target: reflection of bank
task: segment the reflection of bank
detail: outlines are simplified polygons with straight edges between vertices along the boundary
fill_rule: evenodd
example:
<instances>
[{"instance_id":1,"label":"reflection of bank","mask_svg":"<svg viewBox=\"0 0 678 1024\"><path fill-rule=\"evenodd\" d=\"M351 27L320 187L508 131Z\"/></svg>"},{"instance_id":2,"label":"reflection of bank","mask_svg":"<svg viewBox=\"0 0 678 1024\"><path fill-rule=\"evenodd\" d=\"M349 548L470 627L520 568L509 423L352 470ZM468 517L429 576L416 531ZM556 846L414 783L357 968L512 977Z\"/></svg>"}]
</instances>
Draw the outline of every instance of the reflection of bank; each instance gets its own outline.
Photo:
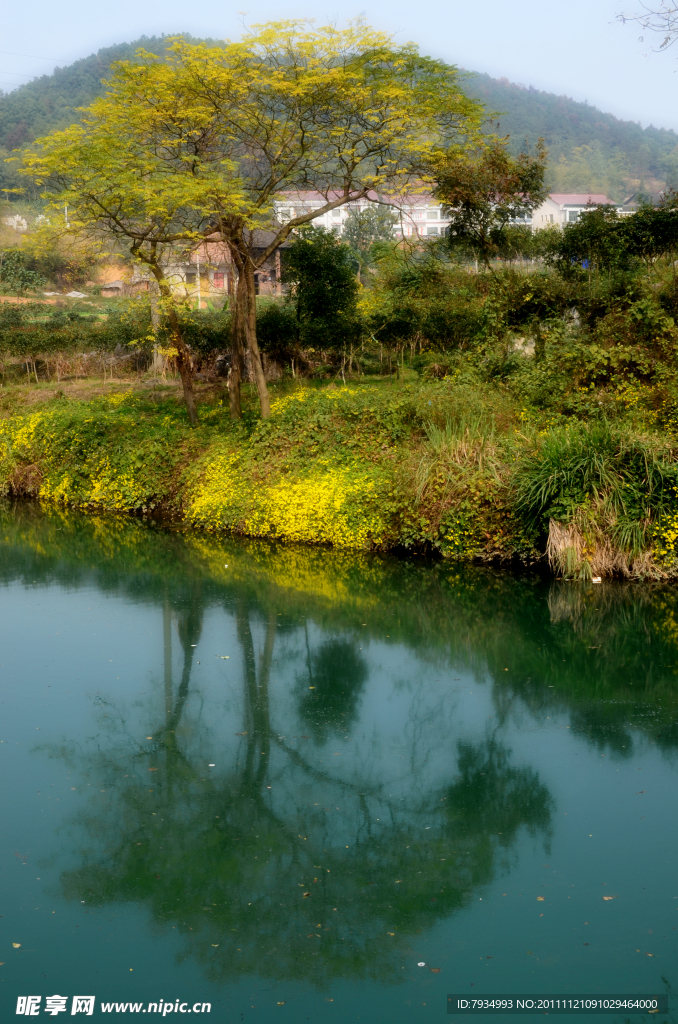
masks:
<instances>
[{"instance_id":1,"label":"reflection of bank","mask_svg":"<svg viewBox=\"0 0 678 1024\"><path fill-rule=\"evenodd\" d=\"M397 979L411 937L468 904L475 890L505 869L506 854L522 829L548 837L552 799L534 771L512 766L509 752L493 737L452 747L446 781L422 790L424 775L412 779L412 799L393 797L368 774L343 772L323 758L323 737L345 729L345 717L358 709L355 688L344 701L348 676L358 671L357 689L366 685L369 671L351 637L312 633L299 624L282 635L275 606L265 606L244 589L229 600L241 657L241 732L219 753L219 768L211 774L203 752L211 742L196 723L190 700L205 697L192 682L194 652L202 631L205 595L199 578L162 595L164 662L162 722L139 751L136 728L125 711L131 743L80 755L82 768L98 779L111 798L105 806L95 804L79 823L91 842L84 862L61 876L66 898L93 904L131 902L147 905L155 921L177 929L211 978L224 979L251 972L285 979L304 978L320 985L332 977ZM301 744L277 730L271 692L271 669L283 642L298 640L313 680L300 687L297 660L285 694L297 721L317 738ZM181 673L176 682L172 675L172 644L176 636L181 650ZM133 763L128 779L120 765ZM340 835L335 809L342 807Z\"/></svg>"}]
</instances>

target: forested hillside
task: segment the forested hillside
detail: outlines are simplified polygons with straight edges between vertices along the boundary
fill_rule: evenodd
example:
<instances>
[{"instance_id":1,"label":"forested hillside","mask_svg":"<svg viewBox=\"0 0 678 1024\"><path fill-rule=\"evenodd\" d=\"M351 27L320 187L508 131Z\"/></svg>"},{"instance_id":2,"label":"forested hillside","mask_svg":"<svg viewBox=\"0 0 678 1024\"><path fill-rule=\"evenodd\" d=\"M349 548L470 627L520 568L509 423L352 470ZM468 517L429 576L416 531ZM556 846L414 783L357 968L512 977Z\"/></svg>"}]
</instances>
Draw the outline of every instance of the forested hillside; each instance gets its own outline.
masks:
<instances>
[{"instance_id":1,"label":"forested hillside","mask_svg":"<svg viewBox=\"0 0 678 1024\"><path fill-rule=\"evenodd\" d=\"M641 187L651 192L666 184L678 185L678 134L673 131L651 127L644 129L636 123L619 119L584 103L479 74L469 76L465 82L465 91L482 101L489 112L498 113L499 133L511 135L514 151L543 137L550 153L549 184L555 191L586 191L605 192L617 200ZM102 91L101 83L113 61L131 58L140 46L161 55L165 50L167 37L147 37L103 49L97 53L35 80L7 94L0 93L0 160L41 135L65 126L77 118L76 108L87 104ZM0 189L26 184L16 175L15 164L0 163Z\"/></svg>"},{"instance_id":2,"label":"forested hillside","mask_svg":"<svg viewBox=\"0 0 678 1024\"><path fill-rule=\"evenodd\" d=\"M547 144L550 159L549 184L554 191L603 192L618 200L641 187L648 191L657 190L665 184L678 185L678 134L671 130L649 127L645 129L635 122L621 120L586 103L512 83L505 79L498 80L482 74L474 74L466 80L465 88L468 94L481 100L488 111L501 114L498 120L500 134L511 136L513 151L518 151L527 141L532 147L541 136Z\"/></svg>"},{"instance_id":3,"label":"forested hillside","mask_svg":"<svg viewBox=\"0 0 678 1024\"><path fill-rule=\"evenodd\" d=\"M113 61L131 59L140 47L160 55L166 51L167 36L142 37L138 40L101 49L96 53L34 80L5 95L0 89L0 188L26 187L27 183L18 176L15 163L8 164L3 161L15 150L50 132L67 126L78 119L77 108L87 105L103 91L102 82L106 77Z\"/></svg>"}]
</instances>

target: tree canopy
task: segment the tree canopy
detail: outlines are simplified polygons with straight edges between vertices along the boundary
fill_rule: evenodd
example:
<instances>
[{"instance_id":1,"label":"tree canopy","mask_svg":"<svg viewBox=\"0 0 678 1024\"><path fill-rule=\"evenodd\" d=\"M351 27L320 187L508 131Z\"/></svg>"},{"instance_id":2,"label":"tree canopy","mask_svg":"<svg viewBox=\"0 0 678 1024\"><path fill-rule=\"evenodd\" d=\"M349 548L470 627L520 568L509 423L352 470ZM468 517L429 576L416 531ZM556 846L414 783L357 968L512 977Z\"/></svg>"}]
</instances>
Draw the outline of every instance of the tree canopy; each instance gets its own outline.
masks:
<instances>
[{"instance_id":1,"label":"tree canopy","mask_svg":"<svg viewBox=\"0 0 678 1024\"><path fill-rule=\"evenodd\" d=\"M256 336L255 273L295 229L334 208L362 198L405 193L446 152L457 151L477 142L483 118L482 108L461 93L457 69L420 55L412 44L395 47L390 38L357 21L344 30L288 21L260 25L240 39L217 47L176 38L164 59L139 51L137 63L116 63L106 96L85 110L84 123L43 139L26 160L26 173L44 186L51 201L72 204L80 229L129 240L133 256L149 265L169 300L157 247L187 245L201 235L220 235L239 274L233 321L232 415L239 415L239 372L244 344L249 348L264 418L270 414L270 404ZM294 193L303 198L310 191L323 203L304 207L282 226L275 218L275 199Z\"/></svg>"},{"instance_id":2,"label":"tree canopy","mask_svg":"<svg viewBox=\"0 0 678 1024\"><path fill-rule=\"evenodd\" d=\"M503 236L510 222L532 211L544 201L548 192L544 184L546 153L543 143L539 142L534 158L524 153L516 157L511 156L504 142L497 140L488 146L479 147L471 153L457 152L447 155L436 171L436 182L435 194L449 211L451 218L448 234L450 246L469 250L489 268L491 258L498 255L504 240Z\"/></svg>"}]
</instances>

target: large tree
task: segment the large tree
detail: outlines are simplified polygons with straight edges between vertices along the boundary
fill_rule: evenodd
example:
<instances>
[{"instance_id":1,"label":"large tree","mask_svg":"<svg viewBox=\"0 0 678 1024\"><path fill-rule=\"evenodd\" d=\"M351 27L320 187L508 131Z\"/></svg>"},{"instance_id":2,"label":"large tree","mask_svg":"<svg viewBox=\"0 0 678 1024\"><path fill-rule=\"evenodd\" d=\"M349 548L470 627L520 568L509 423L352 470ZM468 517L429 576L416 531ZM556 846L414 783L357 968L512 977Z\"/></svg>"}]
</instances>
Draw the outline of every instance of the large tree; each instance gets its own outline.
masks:
<instances>
[{"instance_id":1,"label":"large tree","mask_svg":"<svg viewBox=\"0 0 678 1024\"><path fill-rule=\"evenodd\" d=\"M85 213L80 223L132 239L135 258L145 260L161 283L152 246L177 245L217 232L227 245L239 276L233 312L233 358L231 414L240 413L239 369L245 344L249 350L264 418L271 410L256 334L255 273L295 229L340 206L359 199L404 194L443 153L477 141L483 110L461 92L457 69L420 55L412 44L396 48L389 37L358 22L344 30L310 26L305 22L276 22L257 27L240 41L214 46L176 39L164 59L139 51L137 62L116 64L107 96L86 110L85 125L41 140L41 149L29 158L28 170ZM294 206L294 215L281 224L276 218L276 200ZM123 145L119 154L114 146L118 135ZM307 205L310 191L316 204Z\"/></svg>"},{"instance_id":2,"label":"large tree","mask_svg":"<svg viewBox=\"0 0 678 1024\"><path fill-rule=\"evenodd\" d=\"M264 418L269 415L269 399L256 337L255 273L296 228L354 200L406 193L441 151L462 147L477 139L483 110L461 92L457 69L420 55L412 44L396 48L389 37L358 22L341 31L329 26L316 28L305 22L276 22L258 27L241 40L217 47L177 40L165 63L145 57L143 71L121 65L118 75L137 75L148 106L154 104L154 76L170 75L180 84L178 92L191 96L190 108L209 129L194 133L195 159L224 160L243 184L244 202L220 210L212 224L227 245L239 275L234 315L234 348L231 414L239 415L239 368L241 347L248 346ZM276 204L282 201L295 212L281 224L276 217ZM174 159L169 147L164 154L171 163Z\"/></svg>"}]
</instances>

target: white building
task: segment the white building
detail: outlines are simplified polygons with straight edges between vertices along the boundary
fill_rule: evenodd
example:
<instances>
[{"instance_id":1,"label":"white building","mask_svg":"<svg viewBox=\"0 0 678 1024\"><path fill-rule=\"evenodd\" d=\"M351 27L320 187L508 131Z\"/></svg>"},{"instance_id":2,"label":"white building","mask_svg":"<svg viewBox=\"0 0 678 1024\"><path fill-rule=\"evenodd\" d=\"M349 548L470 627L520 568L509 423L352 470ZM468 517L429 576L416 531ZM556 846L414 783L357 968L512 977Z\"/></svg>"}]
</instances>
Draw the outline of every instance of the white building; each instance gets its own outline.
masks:
<instances>
[{"instance_id":1,"label":"white building","mask_svg":"<svg viewBox=\"0 0 678 1024\"><path fill-rule=\"evenodd\" d=\"M450 219L444 215L440 203L429 195L423 194L396 200L390 197L379 199L399 216L399 220L394 227L395 238L410 237L427 237L444 234ZM275 211L277 219L282 223L315 209L319 209L326 205L327 201L324 196L313 192L288 193L284 200L275 200ZM373 199L362 199L336 208L314 219L312 223L342 235L343 225L351 209L366 209L373 206L377 198L376 193Z\"/></svg>"},{"instance_id":2,"label":"white building","mask_svg":"<svg viewBox=\"0 0 678 1024\"><path fill-rule=\"evenodd\" d=\"M444 234L451 218L445 216L440 203L427 194L420 194L401 199L383 198L383 203L393 209L399 216L399 221L394 228L394 237L399 238L429 237ZM525 226L538 230L554 224L561 226L576 222L581 214L593 206L602 205L615 207L621 216L624 212L623 207L615 203L603 194L552 193L532 214L528 213L512 219L513 224ZM306 192L302 193L288 193L284 200L276 200L275 206L276 216L281 223L314 209L319 209L326 205L327 199L318 193ZM364 209L373 205L374 199L364 199L336 208L311 222L341 235L350 209Z\"/></svg>"},{"instance_id":3,"label":"white building","mask_svg":"<svg viewBox=\"0 0 678 1024\"><path fill-rule=\"evenodd\" d=\"M531 217L531 225L534 230L538 230L554 224L561 226L576 222L582 213L594 206L601 205L615 207L620 215L623 211L622 206L615 203L603 194L569 194L553 193L548 196L542 205L535 210Z\"/></svg>"}]
</instances>

